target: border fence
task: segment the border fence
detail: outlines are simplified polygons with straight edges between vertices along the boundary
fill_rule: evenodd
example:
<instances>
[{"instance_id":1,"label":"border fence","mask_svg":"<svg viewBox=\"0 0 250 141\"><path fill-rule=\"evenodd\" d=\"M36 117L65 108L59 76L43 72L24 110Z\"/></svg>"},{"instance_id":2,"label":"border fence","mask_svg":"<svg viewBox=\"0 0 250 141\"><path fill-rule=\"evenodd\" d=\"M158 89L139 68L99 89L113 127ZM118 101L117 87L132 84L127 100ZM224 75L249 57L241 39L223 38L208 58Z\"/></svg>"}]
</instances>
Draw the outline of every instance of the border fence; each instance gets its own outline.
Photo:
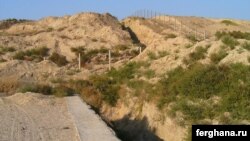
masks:
<instances>
[{"instance_id":1,"label":"border fence","mask_svg":"<svg viewBox=\"0 0 250 141\"><path fill-rule=\"evenodd\" d=\"M135 17L147 19L158 20L163 22L167 24L176 31L187 36L191 36L198 40L204 40L208 38L209 36L208 32L205 30L199 30L195 28L193 28L185 24L184 23L181 19L177 19L176 17L165 14L158 12L157 12L150 10L141 10L134 12L130 17Z\"/></svg>"}]
</instances>

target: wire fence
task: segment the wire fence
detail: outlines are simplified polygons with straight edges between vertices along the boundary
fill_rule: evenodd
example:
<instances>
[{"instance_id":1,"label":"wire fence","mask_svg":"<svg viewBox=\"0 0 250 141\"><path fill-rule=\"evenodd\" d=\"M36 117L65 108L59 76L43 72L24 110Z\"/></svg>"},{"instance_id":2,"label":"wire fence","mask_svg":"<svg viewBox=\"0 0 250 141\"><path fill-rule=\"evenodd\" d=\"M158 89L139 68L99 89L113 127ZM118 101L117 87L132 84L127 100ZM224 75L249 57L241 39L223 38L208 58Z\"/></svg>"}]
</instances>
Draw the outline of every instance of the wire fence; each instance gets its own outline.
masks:
<instances>
[{"instance_id":1,"label":"wire fence","mask_svg":"<svg viewBox=\"0 0 250 141\"><path fill-rule=\"evenodd\" d=\"M177 17L172 16L162 13L157 12L150 10L141 10L134 12L130 17L137 17L146 19L150 19L159 21L163 22L169 26L175 31L190 37L193 37L198 40L204 40L208 38L209 36L208 32L205 30L198 30L197 28L191 27L186 24L184 24L183 20L179 19L175 18Z\"/></svg>"}]
</instances>

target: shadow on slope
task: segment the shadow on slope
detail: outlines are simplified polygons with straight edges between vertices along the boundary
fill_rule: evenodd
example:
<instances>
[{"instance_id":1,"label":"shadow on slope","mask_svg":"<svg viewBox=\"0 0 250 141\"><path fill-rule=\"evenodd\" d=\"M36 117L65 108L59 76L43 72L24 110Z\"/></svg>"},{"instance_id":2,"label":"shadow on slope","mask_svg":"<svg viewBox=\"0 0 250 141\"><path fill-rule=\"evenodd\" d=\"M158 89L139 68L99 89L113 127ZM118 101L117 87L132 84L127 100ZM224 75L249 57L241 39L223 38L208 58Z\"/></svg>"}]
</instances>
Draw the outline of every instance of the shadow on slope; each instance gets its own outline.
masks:
<instances>
[{"instance_id":1,"label":"shadow on slope","mask_svg":"<svg viewBox=\"0 0 250 141\"><path fill-rule=\"evenodd\" d=\"M164 141L154 134L154 130L150 130L147 117L143 117L142 119L135 119L131 120L130 117L130 115L125 115L122 119L115 121L112 122L112 123L114 127L113 129L115 130L117 135L121 140L126 141Z\"/></svg>"}]
</instances>

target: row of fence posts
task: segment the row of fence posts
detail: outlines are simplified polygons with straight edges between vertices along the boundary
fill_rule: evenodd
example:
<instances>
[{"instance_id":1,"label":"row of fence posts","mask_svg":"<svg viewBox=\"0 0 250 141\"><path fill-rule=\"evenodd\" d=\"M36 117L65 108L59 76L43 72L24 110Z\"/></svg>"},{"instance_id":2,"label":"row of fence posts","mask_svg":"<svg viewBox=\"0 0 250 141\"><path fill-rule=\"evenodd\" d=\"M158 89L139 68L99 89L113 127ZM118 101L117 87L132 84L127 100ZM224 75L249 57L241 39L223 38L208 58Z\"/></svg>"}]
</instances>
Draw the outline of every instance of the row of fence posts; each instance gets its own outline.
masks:
<instances>
[{"instance_id":1,"label":"row of fence posts","mask_svg":"<svg viewBox=\"0 0 250 141\"><path fill-rule=\"evenodd\" d=\"M178 29L177 23L177 19L171 16L152 11L153 10L139 10L141 11L136 11L133 15L132 13L132 17L139 17L153 19L165 21L163 22L169 22L171 26L171 19L174 19L174 27L173 27L176 32ZM203 31L203 33L199 32L195 29L193 29L183 24L181 20L180 23L179 28L180 32L182 32L187 33L184 31L185 27L188 28L189 31L187 31L188 34L192 34L192 32L194 32L194 36L197 40L198 36L198 34L203 34L203 39L205 40L207 38L207 34L206 31ZM111 51L110 49L108 53L109 63L109 70L111 70L111 59L112 61L111 55ZM79 71L81 68L81 55L79 52L78 61L78 65ZM140 55L142 51L142 47L139 47L139 53ZM163 20L162 19L161 17L163 17Z\"/></svg>"},{"instance_id":2,"label":"row of fence posts","mask_svg":"<svg viewBox=\"0 0 250 141\"><path fill-rule=\"evenodd\" d=\"M177 19L171 16L157 12L150 10L141 10L137 11L133 14L130 16L135 17L139 17L149 19L153 19L160 20L171 25L173 24L173 28L176 32L178 29L178 25L179 27L180 32L183 32L185 34L193 34L197 40L200 36L200 38L205 40L207 37L208 36L206 31L202 31L200 32L196 30L198 29L193 29L184 24L183 23L183 22L179 20L180 22L179 26L178 24L177 23ZM185 30L186 28L186 32Z\"/></svg>"},{"instance_id":3,"label":"row of fence posts","mask_svg":"<svg viewBox=\"0 0 250 141\"><path fill-rule=\"evenodd\" d=\"M109 70L111 70L111 63L112 57L111 59L112 55L111 57L111 51L110 49L108 53L109 63ZM81 55L79 52L78 61L78 68L80 71L81 67ZM142 51L142 47L140 46L139 46L139 53L140 55Z\"/></svg>"}]
</instances>

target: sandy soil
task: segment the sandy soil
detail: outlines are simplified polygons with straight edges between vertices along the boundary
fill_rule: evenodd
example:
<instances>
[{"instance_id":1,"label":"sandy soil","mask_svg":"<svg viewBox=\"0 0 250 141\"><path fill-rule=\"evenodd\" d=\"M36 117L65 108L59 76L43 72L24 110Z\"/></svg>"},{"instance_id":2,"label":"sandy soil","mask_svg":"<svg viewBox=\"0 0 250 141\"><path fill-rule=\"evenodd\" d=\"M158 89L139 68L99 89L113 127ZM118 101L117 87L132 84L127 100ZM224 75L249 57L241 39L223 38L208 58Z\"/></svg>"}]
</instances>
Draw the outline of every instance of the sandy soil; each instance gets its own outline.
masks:
<instances>
[{"instance_id":1,"label":"sandy soil","mask_svg":"<svg viewBox=\"0 0 250 141\"><path fill-rule=\"evenodd\" d=\"M28 93L24 94L20 93L14 95L10 97L0 98L0 140L3 141L78 141L78 135L76 129L70 116L67 110L67 106L63 98L57 98L40 95L41 94Z\"/></svg>"},{"instance_id":2,"label":"sandy soil","mask_svg":"<svg viewBox=\"0 0 250 141\"><path fill-rule=\"evenodd\" d=\"M79 133L79 134L81 141L120 141L115 135L114 131L106 125L98 115L85 103L77 96L72 96L74 97L66 97L68 105L69 113L71 113L72 117L75 122L75 124Z\"/></svg>"}]
</instances>

